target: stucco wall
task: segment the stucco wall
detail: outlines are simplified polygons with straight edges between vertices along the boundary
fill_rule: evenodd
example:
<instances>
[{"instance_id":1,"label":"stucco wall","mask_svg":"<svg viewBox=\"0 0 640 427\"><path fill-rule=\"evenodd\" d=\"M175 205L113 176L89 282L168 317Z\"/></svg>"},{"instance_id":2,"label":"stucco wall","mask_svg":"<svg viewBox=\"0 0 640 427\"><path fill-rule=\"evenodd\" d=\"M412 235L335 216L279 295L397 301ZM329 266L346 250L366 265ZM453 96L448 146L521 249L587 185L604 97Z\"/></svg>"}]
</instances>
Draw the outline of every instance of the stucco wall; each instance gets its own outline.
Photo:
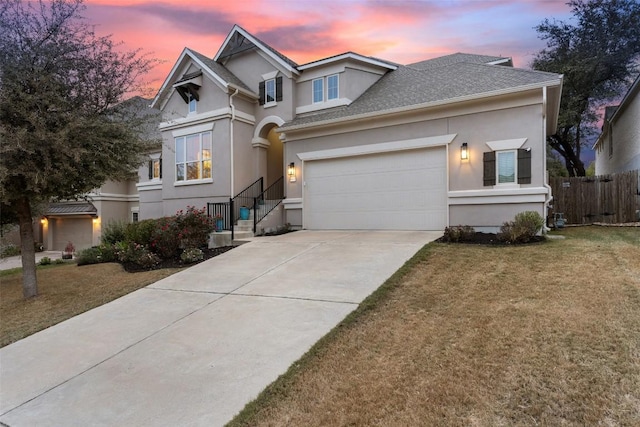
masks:
<instances>
[{"instance_id":1,"label":"stucco wall","mask_svg":"<svg viewBox=\"0 0 640 427\"><path fill-rule=\"evenodd\" d=\"M450 206L450 225L454 226L459 225L470 225L477 229L477 231L486 231L497 232L502 223L513 220L516 214L526 211L533 211L537 212L544 218L546 214L541 203L516 203L514 204L471 205L454 206Z\"/></svg>"}]
</instances>

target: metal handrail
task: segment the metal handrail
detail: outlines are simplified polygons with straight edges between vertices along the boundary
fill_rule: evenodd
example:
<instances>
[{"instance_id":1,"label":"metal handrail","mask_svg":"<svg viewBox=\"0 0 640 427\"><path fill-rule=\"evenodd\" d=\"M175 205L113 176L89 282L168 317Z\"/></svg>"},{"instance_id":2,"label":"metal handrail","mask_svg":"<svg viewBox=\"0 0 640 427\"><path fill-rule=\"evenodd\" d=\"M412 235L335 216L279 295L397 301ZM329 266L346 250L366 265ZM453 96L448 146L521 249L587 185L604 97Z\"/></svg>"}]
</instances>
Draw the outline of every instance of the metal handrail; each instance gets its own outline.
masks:
<instances>
[{"instance_id":1,"label":"metal handrail","mask_svg":"<svg viewBox=\"0 0 640 427\"><path fill-rule=\"evenodd\" d=\"M277 180L265 190L255 197L254 196L253 205L254 212L253 219L253 232L256 233L258 223L263 219L276 207L281 203L284 198L284 177L281 177Z\"/></svg>"}]
</instances>

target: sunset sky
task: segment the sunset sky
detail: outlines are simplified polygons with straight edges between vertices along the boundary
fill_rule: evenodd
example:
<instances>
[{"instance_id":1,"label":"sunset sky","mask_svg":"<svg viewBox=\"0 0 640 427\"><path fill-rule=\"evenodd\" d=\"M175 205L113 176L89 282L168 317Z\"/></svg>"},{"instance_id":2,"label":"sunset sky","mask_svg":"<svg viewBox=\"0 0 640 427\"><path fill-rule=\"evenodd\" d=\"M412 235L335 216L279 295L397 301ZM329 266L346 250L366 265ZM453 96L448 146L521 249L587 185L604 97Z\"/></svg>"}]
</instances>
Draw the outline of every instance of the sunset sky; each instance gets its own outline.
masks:
<instances>
[{"instance_id":1,"label":"sunset sky","mask_svg":"<svg viewBox=\"0 0 640 427\"><path fill-rule=\"evenodd\" d=\"M533 27L546 19L570 20L570 11L564 0L224 0L195 0L191 1L175 0L87 0L83 15L96 25L96 32L101 35L111 34L114 41L121 41L128 50L140 48L163 61L149 76L153 89L159 87L184 47L189 47L212 58L233 25L237 24L300 64L348 51L405 64L457 52L512 56L516 67L528 68L534 54L545 46Z\"/></svg>"}]
</instances>

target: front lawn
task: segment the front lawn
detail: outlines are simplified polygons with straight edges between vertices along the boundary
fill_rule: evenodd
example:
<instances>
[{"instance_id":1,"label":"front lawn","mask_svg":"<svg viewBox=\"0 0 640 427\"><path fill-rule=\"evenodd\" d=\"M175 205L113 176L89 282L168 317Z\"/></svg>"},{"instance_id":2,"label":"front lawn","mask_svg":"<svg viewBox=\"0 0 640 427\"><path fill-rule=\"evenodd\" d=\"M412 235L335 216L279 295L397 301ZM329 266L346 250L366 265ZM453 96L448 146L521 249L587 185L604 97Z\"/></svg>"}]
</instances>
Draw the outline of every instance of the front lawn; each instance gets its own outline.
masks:
<instances>
[{"instance_id":1,"label":"front lawn","mask_svg":"<svg viewBox=\"0 0 640 427\"><path fill-rule=\"evenodd\" d=\"M640 425L640 228L569 228L557 233L567 238L526 246L495 247L460 244L429 244L373 295L242 412L230 425L294 425L317 426L358 425L578 425Z\"/></svg>"},{"instance_id":2,"label":"front lawn","mask_svg":"<svg viewBox=\"0 0 640 427\"><path fill-rule=\"evenodd\" d=\"M135 273L127 273L120 264L114 263L98 264L79 267L74 262L61 265L39 266L37 270L39 293L37 297L25 300L22 293L22 269L0 272L0 348L34 333L157 281L180 270L178 269L164 269Z\"/></svg>"}]
</instances>

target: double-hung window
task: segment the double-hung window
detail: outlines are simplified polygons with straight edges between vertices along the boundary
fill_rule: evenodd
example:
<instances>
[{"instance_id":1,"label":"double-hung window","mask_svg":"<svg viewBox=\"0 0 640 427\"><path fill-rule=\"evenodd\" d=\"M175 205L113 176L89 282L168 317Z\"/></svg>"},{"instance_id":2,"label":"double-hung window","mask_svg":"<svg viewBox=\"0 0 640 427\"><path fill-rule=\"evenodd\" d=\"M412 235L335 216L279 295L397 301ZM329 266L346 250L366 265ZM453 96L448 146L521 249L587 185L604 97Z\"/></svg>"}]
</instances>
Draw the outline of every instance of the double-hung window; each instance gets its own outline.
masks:
<instances>
[{"instance_id":1,"label":"double-hung window","mask_svg":"<svg viewBox=\"0 0 640 427\"><path fill-rule=\"evenodd\" d=\"M323 77L318 79L314 79L312 82L313 98L313 103L317 103L325 101L324 100L324 81Z\"/></svg>"},{"instance_id":2,"label":"double-hung window","mask_svg":"<svg viewBox=\"0 0 640 427\"><path fill-rule=\"evenodd\" d=\"M176 181L180 182L196 180L208 179L212 178L211 169L212 133L208 131L175 138L176 154Z\"/></svg>"},{"instance_id":3,"label":"double-hung window","mask_svg":"<svg viewBox=\"0 0 640 427\"><path fill-rule=\"evenodd\" d=\"M329 100L338 99L339 91L338 89L339 85L338 75L336 74L327 77L327 100Z\"/></svg>"},{"instance_id":4,"label":"double-hung window","mask_svg":"<svg viewBox=\"0 0 640 427\"><path fill-rule=\"evenodd\" d=\"M312 99L313 103L317 103L324 102L330 100L338 99L339 95L339 80L337 74L326 77L314 79L312 82ZM325 79L326 81L326 95L325 92Z\"/></svg>"},{"instance_id":5,"label":"double-hung window","mask_svg":"<svg viewBox=\"0 0 640 427\"><path fill-rule=\"evenodd\" d=\"M258 90L259 94L259 104L266 107L275 106L279 102L283 100L283 80L282 76L278 76L274 78L266 78L263 81L259 82L259 86ZM277 73L268 73L274 75Z\"/></svg>"}]
</instances>

